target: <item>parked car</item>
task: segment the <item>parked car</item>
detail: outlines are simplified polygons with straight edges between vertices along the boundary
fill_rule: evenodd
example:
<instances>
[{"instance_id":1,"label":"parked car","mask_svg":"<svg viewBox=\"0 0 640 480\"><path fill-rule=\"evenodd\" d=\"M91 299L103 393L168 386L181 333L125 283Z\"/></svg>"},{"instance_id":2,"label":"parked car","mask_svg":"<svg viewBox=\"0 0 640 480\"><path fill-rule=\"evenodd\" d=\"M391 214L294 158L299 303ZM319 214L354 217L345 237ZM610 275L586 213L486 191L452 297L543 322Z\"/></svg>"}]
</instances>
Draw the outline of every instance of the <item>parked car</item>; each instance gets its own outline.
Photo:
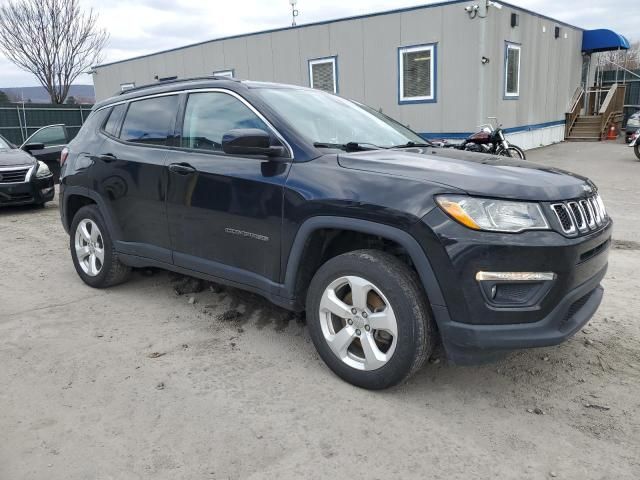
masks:
<instances>
[{"instance_id":1,"label":"parked car","mask_svg":"<svg viewBox=\"0 0 640 480\"><path fill-rule=\"evenodd\" d=\"M26 150L17 148L3 137L0 136L0 206L33 204L42 205L54 198L55 193L53 175L45 163L36 159L28 153L30 148L38 148L42 145L29 144Z\"/></svg>"},{"instance_id":2,"label":"parked car","mask_svg":"<svg viewBox=\"0 0 640 480\"><path fill-rule=\"evenodd\" d=\"M70 140L69 132L64 124L54 124L40 128L27 138L20 148L27 150L37 159L47 164L54 176L55 183L59 182L60 167L59 158L62 150ZM37 145L40 148L32 148Z\"/></svg>"},{"instance_id":3,"label":"parked car","mask_svg":"<svg viewBox=\"0 0 640 480\"><path fill-rule=\"evenodd\" d=\"M630 147L634 149L634 152L637 158L640 160L640 130L639 128L636 132L631 135L629 146Z\"/></svg>"},{"instance_id":4,"label":"parked car","mask_svg":"<svg viewBox=\"0 0 640 480\"><path fill-rule=\"evenodd\" d=\"M638 110L629 117L626 124L625 129L625 139L626 143L629 143L633 134L640 128L640 110Z\"/></svg>"},{"instance_id":5,"label":"parked car","mask_svg":"<svg viewBox=\"0 0 640 480\"><path fill-rule=\"evenodd\" d=\"M357 386L378 390L403 382L427 360L440 339L450 360L459 364L484 361L511 349L557 345L577 332L593 316L604 294L600 283L607 270L612 224L595 185L585 177L511 158L433 147L412 131L374 109L316 90L284 85L214 78L177 81L131 90L100 103L63 154L60 210L62 223L70 235L71 258L81 280L98 289L126 281L133 267L158 267L252 291L285 308L305 312L309 331L320 356L337 375Z\"/></svg>"}]
</instances>

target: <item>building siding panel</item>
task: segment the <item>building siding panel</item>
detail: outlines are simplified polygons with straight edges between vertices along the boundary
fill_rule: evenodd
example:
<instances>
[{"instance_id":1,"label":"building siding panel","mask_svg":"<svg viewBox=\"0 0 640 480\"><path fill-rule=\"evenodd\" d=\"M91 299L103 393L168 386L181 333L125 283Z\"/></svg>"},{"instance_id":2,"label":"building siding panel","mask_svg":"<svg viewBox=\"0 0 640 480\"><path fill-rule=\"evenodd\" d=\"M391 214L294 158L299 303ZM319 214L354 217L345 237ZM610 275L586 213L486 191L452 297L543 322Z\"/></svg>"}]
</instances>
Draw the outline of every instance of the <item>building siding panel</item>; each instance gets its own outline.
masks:
<instances>
[{"instance_id":1,"label":"building siding panel","mask_svg":"<svg viewBox=\"0 0 640 480\"><path fill-rule=\"evenodd\" d=\"M500 10L491 7L486 18L470 19L461 2L330 22L212 41L126 61L97 67L94 79L97 100L103 99L119 91L121 82L135 82L137 86L154 82L154 75L184 78L211 74L216 71L233 69L236 78L309 85L309 59L337 56L338 86L340 95L362 101L388 114L421 133L438 134L472 132L490 116L497 116L506 129L562 120L567 103L580 80L582 30L506 5ZM434 103L398 104L398 47L437 43L436 80L436 98ZM505 100L504 95L504 66L505 41L522 44L520 98ZM549 131L536 136L542 139L556 138L558 126ZM510 15L514 12L520 16L520 26L510 27ZM556 24L561 26L560 39L553 38ZM523 138L528 133L520 131L511 135ZM489 64L482 65L482 56L489 58Z\"/></svg>"}]
</instances>

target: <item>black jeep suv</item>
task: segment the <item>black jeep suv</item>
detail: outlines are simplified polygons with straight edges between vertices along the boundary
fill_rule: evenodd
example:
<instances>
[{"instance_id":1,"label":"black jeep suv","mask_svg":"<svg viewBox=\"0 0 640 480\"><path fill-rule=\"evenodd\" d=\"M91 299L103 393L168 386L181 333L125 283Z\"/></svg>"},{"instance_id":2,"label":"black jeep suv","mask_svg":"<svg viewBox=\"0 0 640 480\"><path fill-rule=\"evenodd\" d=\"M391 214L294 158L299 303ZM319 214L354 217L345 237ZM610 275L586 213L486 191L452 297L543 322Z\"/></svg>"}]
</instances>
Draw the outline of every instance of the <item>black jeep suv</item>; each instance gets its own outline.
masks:
<instances>
[{"instance_id":1,"label":"black jeep suv","mask_svg":"<svg viewBox=\"0 0 640 480\"><path fill-rule=\"evenodd\" d=\"M591 318L601 301L612 226L594 184L578 175L507 158L432 147L416 134L372 108L323 92L292 86L213 78L179 81L138 88L99 103L79 133L63 153L60 208L63 225L70 234L71 257L80 278L91 287L106 287L125 281L132 267L159 267L257 292L283 308L305 312L310 334L321 357L338 376L358 386L377 390L406 380L430 356L435 342L440 339L450 360L461 364L488 359L505 350L558 344L572 335Z\"/></svg>"}]
</instances>

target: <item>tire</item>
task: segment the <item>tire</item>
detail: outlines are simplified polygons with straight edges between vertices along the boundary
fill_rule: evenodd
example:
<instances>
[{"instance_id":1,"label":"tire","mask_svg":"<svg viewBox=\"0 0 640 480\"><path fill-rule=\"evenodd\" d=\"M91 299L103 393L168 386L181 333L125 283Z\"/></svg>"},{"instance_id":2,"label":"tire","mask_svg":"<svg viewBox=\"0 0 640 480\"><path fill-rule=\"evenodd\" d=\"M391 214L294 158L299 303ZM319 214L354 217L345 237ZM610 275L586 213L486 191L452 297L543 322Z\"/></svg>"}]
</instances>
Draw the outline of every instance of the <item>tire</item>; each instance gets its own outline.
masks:
<instances>
[{"instance_id":1,"label":"tire","mask_svg":"<svg viewBox=\"0 0 640 480\"><path fill-rule=\"evenodd\" d=\"M373 390L384 389L404 382L423 365L432 353L435 339L435 329L423 290L416 274L406 265L392 255L376 250L359 250L339 255L326 262L315 274L308 289L306 307L308 324L311 337L320 356L331 370L342 379L356 386ZM356 308L357 314L353 314L352 308Z\"/></svg>"},{"instance_id":2,"label":"tire","mask_svg":"<svg viewBox=\"0 0 640 480\"><path fill-rule=\"evenodd\" d=\"M88 205L80 209L76 214L73 219L70 231L70 247L72 259L77 273L86 284L94 288L104 288L119 284L127 280L130 274L131 269L119 261L117 253L114 248L108 229L96 205Z\"/></svg>"},{"instance_id":3,"label":"tire","mask_svg":"<svg viewBox=\"0 0 640 480\"><path fill-rule=\"evenodd\" d=\"M497 154L501 156L506 156L512 158L526 160L525 152L519 147L515 145L510 144L509 148L505 150L506 149L501 149Z\"/></svg>"},{"instance_id":4,"label":"tire","mask_svg":"<svg viewBox=\"0 0 640 480\"><path fill-rule=\"evenodd\" d=\"M634 146L634 152L639 161L640 159L640 141L639 143L637 139L636 142L636 144Z\"/></svg>"}]
</instances>

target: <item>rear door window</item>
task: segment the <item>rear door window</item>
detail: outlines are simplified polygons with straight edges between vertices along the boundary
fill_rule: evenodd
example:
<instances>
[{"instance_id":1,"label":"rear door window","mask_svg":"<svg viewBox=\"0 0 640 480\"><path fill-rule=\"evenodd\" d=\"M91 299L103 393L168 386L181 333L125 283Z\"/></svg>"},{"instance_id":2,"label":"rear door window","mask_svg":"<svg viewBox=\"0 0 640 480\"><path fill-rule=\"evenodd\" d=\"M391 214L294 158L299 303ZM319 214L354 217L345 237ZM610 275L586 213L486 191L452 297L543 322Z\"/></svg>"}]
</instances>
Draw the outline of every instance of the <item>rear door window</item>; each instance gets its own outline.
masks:
<instances>
[{"instance_id":1,"label":"rear door window","mask_svg":"<svg viewBox=\"0 0 640 480\"><path fill-rule=\"evenodd\" d=\"M173 134L178 105L178 95L171 95L130 102L119 137L123 140L136 143L162 146L167 145L167 141Z\"/></svg>"}]
</instances>

